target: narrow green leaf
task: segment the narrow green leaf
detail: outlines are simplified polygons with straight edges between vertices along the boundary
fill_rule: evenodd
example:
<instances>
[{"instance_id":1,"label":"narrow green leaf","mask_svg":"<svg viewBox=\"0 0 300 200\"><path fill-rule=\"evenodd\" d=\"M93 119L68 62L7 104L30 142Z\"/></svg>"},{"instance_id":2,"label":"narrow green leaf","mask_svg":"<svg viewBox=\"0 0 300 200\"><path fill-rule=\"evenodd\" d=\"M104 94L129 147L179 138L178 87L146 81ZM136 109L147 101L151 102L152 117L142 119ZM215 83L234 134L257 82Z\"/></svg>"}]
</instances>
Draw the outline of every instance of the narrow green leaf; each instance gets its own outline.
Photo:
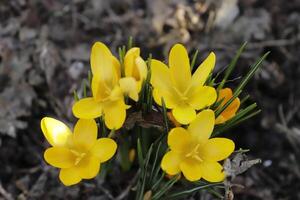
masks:
<instances>
[{"instance_id":1,"label":"narrow green leaf","mask_svg":"<svg viewBox=\"0 0 300 200\"><path fill-rule=\"evenodd\" d=\"M133 38L131 35L128 40L127 50L128 48L128 50L132 48L133 46Z\"/></svg>"},{"instance_id":2,"label":"narrow green leaf","mask_svg":"<svg viewBox=\"0 0 300 200\"><path fill-rule=\"evenodd\" d=\"M163 100L163 96L161 100L162 104L163 112L163 117L165 125L166 131L168 134L169 130L169 124L167 114L167 110L164 99Z\"/></svg>"},{"instance_id":3,"label":"narrow green leaf","mask_svg":"<svg viewBox=\"0 0 300 200\"><path fill-rule=\"evenodd\" d=\"M165 198L166 199L174 200L180 198L184 196L189 195L200 190L216 186L221 185L221 183L216 183L212 184L209 184L196 187L194 187L190 189L184 190L179 192L175 192Z\"/></svg>"},{"instance_id":4,"label":"narrow green leaf","mask_svg":"<svg viewBox=\"0 0 300 200\"><path fill-rule=\"evenodd\" d=\"M86 81L81 82L83 83L83 95L85 99L87 96L87 86Z\"/></svg>"},{"instance_id":5,"label":"narrow green leaf","mask_svg":"<svg viewBox=\"0 0 300 200\"><path fill-rule=\"evenodd\" d=\"M172 188L172 186L179 180L179 176L181 175L176 175L173 177L168 181L153 195L152 200L156 200L158 199Z\"/></svg>"},{"instance_id":6,"label":"narrow green leaf","mask_svg":"<svg viewBox=\"0 0 300 200\"><path fill-rule=\"evenodd\" d=\"M223 88L224 85L232 72L235 67L238 60L240 56L244 50L247 44L247 42L245 42L239 49L236 54L232 61L230 63L225 72L225 74L220 84L218 85L217 90L218 91Z\"/></svg>"},{"instance_id":7,"label":"narrow green leaf","mask_svg":"<svg viewBox=\"0 0 300 200\"><path fill-rule=\"evenodd\" d=\"M235 90L234 94L235 93L237 93L242 90L253 76L257 70L258 70L262 63L269 54L271 52L268 52L264 54L261 58L256 61L256 63L252 66L251 67L249 71L245 77L243 78L241 82Z\"/></svg>"},{"instance_id":8,"label":"narrow green leaf","mask_svg":"<svg viewBox=\"0 0 300 200\"><path fill-rule=\"evenodd\" d=\"M79 99L78 95L75 89L73 92L73 94L74 100L76 101L80 100Z\"/></svg>"},{"instance_id":9,"label":"narrow green leaf","mask_svg":"<svg viewBox=\"0 0 300 200\"><path fill-rule=\"evenodd\" d=\"M194 54L193 55L192 60L190 65L191 69L192 72L195 65L196 60L199 52L199 50L196 50Z\"/></svg>"},{"instance_id":10,"label":"narrow green leaf","mask_svg":"<svg viewBox=\"0 0 300 200\"><path fill-rule=\"evenodd\" d=\"M89 69L88 74L88 80L89 86L91 89L92 81L92 73Z\"/></svg>"},{"instance_id":11,"label":"narrow green leaf","mask_svg":"<svg viewBox=\"0 0 300 200\"><path fill-rule=\"evenodd\" d=\"M242 100L241 98L240 105L241 105L245 103L250 97L250 95L246 95Z\"/></svg>"}]
</instances>

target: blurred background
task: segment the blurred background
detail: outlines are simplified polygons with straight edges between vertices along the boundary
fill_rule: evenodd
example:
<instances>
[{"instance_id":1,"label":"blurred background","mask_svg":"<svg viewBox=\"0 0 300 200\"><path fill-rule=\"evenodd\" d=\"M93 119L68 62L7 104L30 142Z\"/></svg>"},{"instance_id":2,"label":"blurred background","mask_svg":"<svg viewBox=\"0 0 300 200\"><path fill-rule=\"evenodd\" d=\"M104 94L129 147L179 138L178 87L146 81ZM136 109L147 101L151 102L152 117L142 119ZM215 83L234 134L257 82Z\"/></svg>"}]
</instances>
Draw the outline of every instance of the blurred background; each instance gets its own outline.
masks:
<instances>
[{"instance_id":1,"label":"blurred background","mask_svg":"<svg viewBox=\"0 0 300 200\"><path fill-rule=\"evenodd\" d=\"M236 199L259 200L277 200L300 199L300 40L300 0L271 0L267 1L251 0L126 0L89 0L0 0L0 199L112 199L122 192L132 177L132 172L125 173L117 170L108 176L106 183L100 178L68 188L64 187L57 178L57 170L47 166L43 160L43 152L47 145L40 129L40 120L44 115L52 116L67 122L74 122L71 111L74 89L82 94L82 79L87 77L89 66L89 57L91 45L96 41L103 41L116 53L117 47L127 43L129 37L133 36L135 45L141 48L143 57L147 58L150 52L158 59L166 59L170 45L179 42L185 44L192 55L195 50L199 49L198 65L213 50L217 56L216 73L227 66L237 50L245 41L250 42L241 57L228 86L238 83L240 76L244 75L259 56L268 51L272 52L246 88L251 97L251 101L256 101L263 112L237 128L231 130L225 135L234 139L237 147L251 150L248 154L249 158L261 158L262 162L234 180L237 186L233 187ZM203 199L213 199L208 196Z\"/></svg>"}]
</instances>

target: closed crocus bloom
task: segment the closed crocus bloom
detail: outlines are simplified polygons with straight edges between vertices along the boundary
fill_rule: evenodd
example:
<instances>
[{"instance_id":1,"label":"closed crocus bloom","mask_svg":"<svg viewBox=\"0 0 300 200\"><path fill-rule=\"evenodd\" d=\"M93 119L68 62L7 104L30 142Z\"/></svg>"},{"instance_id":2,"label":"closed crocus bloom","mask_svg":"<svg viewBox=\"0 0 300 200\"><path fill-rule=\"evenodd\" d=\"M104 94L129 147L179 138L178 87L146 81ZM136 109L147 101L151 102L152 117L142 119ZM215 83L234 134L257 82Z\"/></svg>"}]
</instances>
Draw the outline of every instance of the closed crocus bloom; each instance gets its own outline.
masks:
<instances>
[{"instance_id":1,"label":"closed crocus bloom","mask_svg":"<svg viewBox=\"0 0 300 200\"><path fill-rule=\"evenodd\" d=\"M223 180L225 176L222 165L218 161L224 160L226 158L233 152L235 146L232 140L224 138L210 138L215 122L214 112L208 109L208 110L201 111L186 129L179 127L173 128L168 135L168 144L170 151L165 154L162 160L161 167L168 175L175 175L182 172L185 178L190 181L196 181L202 178L210 182L218 182Z\"/></svg>"},{"instance_id":2,"label":"closed crocus bloom","mask_svg":"<svg viewBox=\"0 0 300 200\"><path fill-rule=\"evenodd\" d=\"M99 173L101 164L112 158L116 151L117 145L115 141L109 138L103 138L97 139L97 127L96 122L92 119L79 119L76 125L75 125L73 133L64 123L52 118L46 117L41 120L41 128L45 137L52 146L44 152L44 157L47 163L55 167L60 168L59 178L64 185L69 186L78 183L83 179L90 179L95 177Z\"/></svg>"},{"instance_id":3,"label":"closed crocus bloom","mask_svg":"<svg viewBox=\"0 0 300 200\"><path fill-rule=\"evenodd\" d=\"M240 101L238 97L232 101L232 103L217 117L216 122L216 124L220 124L224 123L228 120L235 116L235 115L238 110L240 105ZM216 101L222 101L219 107L222 107L232 98L233 94L231 89L229 88L225 88L220 90L218 96L218 100Z\"/></svg>"},{"instance_id":4,"label":"closed crocus bloom","mask_svg":"<svg viewBox=\"0 0 300 200\"><path fill-rule=\"evenodd\" d=\"M81 99L74 104L72 109L74 115L78 118L87 119L91 119L99 117L104 113L104 119L106 126L110 129L119 129L123 124L125 120L126 116L126 110L128 107L124 101L124 96L121 88L119 83L120 79L120 65L119 61L115 58L105 44L100 42L96 42L92 48L90 60L93 77L92 80L92 92L93 96L91 97Z\"/></svg>"},{"instance_id":5,"label":"closed crocus bloom","mask_svg":"<svg viewBox=\"0 0 300 200\"><path fill-rule=\"evenodd\" d=\"M120 80L120 84L122 91L135 101L138 101L138 95L141 90L143 81L146 79L147 73L147 66L145 62L140 56L140 49L136 47L129 49L124 58L124 65L125 77Z\"/></svg>"},{"instance_id":6,"label":"closed crocus bloom","mask_svg":"<svg viewBox=\"0 0 300 200\"><path fill-rule=\"evenodd\" d=\"M151 83L153 87L153 96L156 103L162 106L162 98L164 99L166 107L172 110L172 114L177 121L182 124L188 124L196 118L196 110L199 110L211 105L216 101L217 97L216 91L213 87L205 86L204 85L215 64L215 53L210 53L209 55L197 69L193 75L191 74L189 56L184 46L180 44L175 44L172 48L169 54L169 68L163 63L152 58L151 65Z\"/></svg>"}]
</instances>

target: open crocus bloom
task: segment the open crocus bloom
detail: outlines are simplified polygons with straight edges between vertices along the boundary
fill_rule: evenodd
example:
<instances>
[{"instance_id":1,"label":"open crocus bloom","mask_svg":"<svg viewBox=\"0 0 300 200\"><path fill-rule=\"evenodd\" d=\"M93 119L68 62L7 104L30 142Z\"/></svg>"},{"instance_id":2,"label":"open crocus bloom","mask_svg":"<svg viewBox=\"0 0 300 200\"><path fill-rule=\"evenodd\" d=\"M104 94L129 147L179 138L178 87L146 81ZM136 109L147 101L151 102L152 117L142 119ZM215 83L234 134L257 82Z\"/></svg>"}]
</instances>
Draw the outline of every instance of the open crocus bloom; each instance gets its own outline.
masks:
<instances>
[{"instance_id":1,"label":"open crocus bloom","mask_svg":"<svg viewBox=\"0 0 300 200\"><path fill-rule=\"evenodd\" d=\"M99 172L101 163L105 162L111 158L115 154L117 146L114 140L107 138L103 138L97 139L97 127L96 122L92 119L79 119L74 128L74 132L73 135L71 131L64 123L52 118L46 117L41 120L41 128L45 137L52 146L44 152L44 157L48 164L61 169L59 175L60 179L64 185L69 186L77 183L84 179L90 179L95 177Z\"/></svg>"},{"instance_id":2,"label":"open crocus bloom","mask_svg":"<svg viewBox=\"0 0 300 200\"><path fill-rule=\"evenodd\" d=\"M182 172L186 179L190 181L196 181L202 178L210 182L218 182L223 180L225 176L222 165L217 162L226 159L233 151L235 146L232 140L224 138L215 138L209 139L213 130L215 122L214 112L208 109L208 110L201 111L186 129L179 127L174 128L169 132L168 139L168 144L170 151L165 154L162 160L161 167L168 175L175 175Z\"/></svg>"},{"instance_id":3,"label":"open crocus bloom","mask_svg":"<svg viewBox=\"0 0 300 200\"><path fill-rule=\"evenodd\" d=\"M218 124L224 123L225 122L235 116L235 115L238 110L240 105L240 101L238 97L232 101L232 102L217 118L215 123ZM233 94L231 89L229 88L224 88L219 91L218 100L216 101L222 101L219 107L222 107L232 98Z\"/></svg>"},{"instance_id":4,"label":"open crocus bloom","mask_svg":"<svg viewBox=\"0 0 300 200\"><path fill-rule=\"evenodd\" d=\"M81 99L74 104L72 109L74 114L77 118L90 119L100 117L104 112L104 118L106 126L110 129L119 129L123 124L125 120L126 116L126 110L128 107L124 101L124 95L121 88L119 83L120 79L120 64L118 60L112 54L105 44L97 42L93 45L90 59L92 72L93 76L92 81L92 91L93 97L90 97Z\"/></svg>"},{"instance_id":5,"label":"open crocus bloom","mask_svg":"<svg viewBox=\"0 0 300 200\"><path fill-rule=\"evenodd\" d=\"M143 81L146 79L147 75L147 66L145 62L140 56L140 49L136 47L129 49L124 58L124 65L125 77L120 80L120 84L122 91L135 101L138 101L138 95L141 90Z\"/></svg>"},{"instance_id":6,"label":"open crocus bloom","mask_svg":"<svg viewBox=\"0 0 300 200\"><path fill-rule=\"evenodd\" d=\"M199 110L211 105L216 101L217 95L215 90L213 87L205 86L204 85L215 64L215 53L210 53L209 55L197 69L193 75L191 75L190 64L188 54L184 46L180 44L175 44L172 48L169 55L169 68L163 63L158 60L152 59L151 64L151 83L154 88L153 93L153 98L157 104L162 105L162 98L164 99L166 107L172 110L172 114L179 123L183 124L187 124L194 120L196 116L196 110Z\"/></svg>"}]
</instances>

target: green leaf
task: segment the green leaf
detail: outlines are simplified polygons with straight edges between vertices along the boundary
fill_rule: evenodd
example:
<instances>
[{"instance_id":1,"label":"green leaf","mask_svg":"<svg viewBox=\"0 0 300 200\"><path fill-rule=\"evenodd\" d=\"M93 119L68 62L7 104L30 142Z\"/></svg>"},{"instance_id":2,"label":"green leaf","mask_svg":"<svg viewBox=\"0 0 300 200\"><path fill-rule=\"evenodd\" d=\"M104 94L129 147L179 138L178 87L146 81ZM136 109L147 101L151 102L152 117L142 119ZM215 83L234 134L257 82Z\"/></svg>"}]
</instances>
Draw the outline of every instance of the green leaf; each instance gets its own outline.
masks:
<instances>
[{"instance_id":1,"label":"green leaf","mask_svg":"<svg viewBox=\"0 0 300 200\"><path fill-rule=\"evenodd\" d=\"M131 35L128 40L127 48L128 50L132 48L133 46L133 38Z\"/></svg>"},{"instance_id":2,"label":"green leaf","mask_svg":"<svg viewBox=\"0 0 300 200\"><path fill-rule=\"evenodd\" d=\"M73 92L73 95L75 102L79 100L78 94L77 93L75 89Z\"/></svg>"},{"instance_id":3,"label":"green leaf","mask_svg":"<svg viewBox=\"0 0 300 200\"><path fill-rule=\"evenodd\" d=\"M244 50L247 44L247 42L245 42L239 49L236 54L232 61L230 63L225 72L225 74L220 84L218 85L217 90L218 91L223 88L224 85L232 72L235 67L238 60L240 56Z\"/></svg>"},{"instance_id":4,"label":"green leaf","mask_svg":"<svg viewBox=\"0 0 300 200\"><path fill-rule=\"evenodd\" d=\"M167 110L164 99L163 98L162 96L161 103L162 101L162 105L163 111L162 109L163 113L163 117L165 125L166 131L168 134L169 130L169 123L167 115Z\"/></svg>"},{"instance_id":5,"label":"green leaf","mask_svg":"<svg viewBox=\"0 0 300 200\"><path fill-rule=\"evenodd\" d=\"M203 189L205 189L216 186L221 185L223 184L220 183L214 183L212 184L208 184L195 187L192 187L192 188L177 192L173 192L172 194L167 196L165 199L176 200L174 199L182 198L184 196L193 194L193 193Z\"/></svg>"},{"instance_id":6,"label":"green leaf","mask_svg":"<svg viewBox=\"0 0 300 200\"><path fill-rule=\"evenodd\" d=\"M255 64L250 67L250 70L242 80L241 82L235 90L235 94L242 90L253 76L257 70L258 70L262 63L266 58L269 54L271 52L268 52L264 54L261 58L257 60Z\"/></svg>"},{"instance_id":7,"label":"green leaf","mask_svg":"<svg viewBox=\"0 0 300 200\"><path fill-rule=\"evenodd\" d=\"M152 200L156 200L158 199L172 188L172 186L179 180L179 176L181 175L176 175L174 176L168 181L153 195Z\"/></svg>"},{"instance_id":8,"label":"green leaf","mask_svg":"<svg viewBox=\"0 0 300 200\"><path fill-rule=\"evenodd\" d=\"M191 69L192 72L195 65L196 60L199 52L197 49L193 55L193 57L190 65Z\"/></svg>"}]
</instances>

